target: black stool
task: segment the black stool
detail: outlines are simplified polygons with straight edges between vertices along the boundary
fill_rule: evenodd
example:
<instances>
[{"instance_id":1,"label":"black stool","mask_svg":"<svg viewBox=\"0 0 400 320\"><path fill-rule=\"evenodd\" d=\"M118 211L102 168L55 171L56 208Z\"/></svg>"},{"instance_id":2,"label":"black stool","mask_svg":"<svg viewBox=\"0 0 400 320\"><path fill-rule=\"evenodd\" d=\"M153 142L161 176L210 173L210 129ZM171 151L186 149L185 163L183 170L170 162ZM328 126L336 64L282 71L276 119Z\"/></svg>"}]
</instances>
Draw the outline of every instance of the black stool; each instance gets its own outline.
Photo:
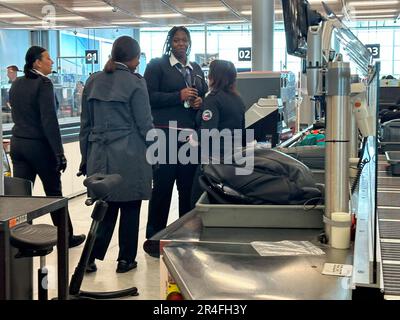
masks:
<instances>
[{"instance_id":1,"label":"black stool","mask_svg":"<svg viewBox=\"0 0 400 320\"><path fill-rule=\"evenodd\" d=\"M46 260L45 256L52 252L54 247L57 243L57 228L51 225L43 224L32 225L27 223L25 223L15 227L10 230L10 243L20 251L16 254L16 258L34 257L39 255L40 259L40 267L38 270L38 296L39 300L48 300L48 271L46 267Z\"/></svg>"},{"instance_id":2,"label":"black stool","mask_svg":"<svg viewBox=\"0 0 400 320\"><path fill-rule=\"evenodd\" d=\"M94 174L84 180L84 185L87 187L90 198L86 200L85 204L89 206L95 203L95 206L92 213L92 222L81 256L70 282L69 293L72 299L109 299L122 297L131 295L132 296L138 295L138 291L136 287L133 287L121 290L109 292L93 292L81 291L80 289L88 262L96 239L96 234L99 224L103 219L107 211L108 207L106 200L111 191L122 182L122 177L117 174L106 175L102 174Z\"/></svg>"},{"instance_id":3,"label":"black stool","mask_svg":"<svg viewBox=\"0 0 400 320\"><path fill-rule=\"evenodd\" d=\"M15 227L10 230L10 244L19 250L15 257L16 258L32 258L38 256L40 257L40 267L38 270L38 296L39 300L48 300L48 284L47 279L48 271L46 267L46 261L45 256L52 252L54 247L57 243L57 228L52 225L44 224L33 225L29 223L24 223ZM32 189L32 182L25 179L14 177L4 177L4 187L5 195L22 196L30 196Z\"/></svg>"}]
</instances>

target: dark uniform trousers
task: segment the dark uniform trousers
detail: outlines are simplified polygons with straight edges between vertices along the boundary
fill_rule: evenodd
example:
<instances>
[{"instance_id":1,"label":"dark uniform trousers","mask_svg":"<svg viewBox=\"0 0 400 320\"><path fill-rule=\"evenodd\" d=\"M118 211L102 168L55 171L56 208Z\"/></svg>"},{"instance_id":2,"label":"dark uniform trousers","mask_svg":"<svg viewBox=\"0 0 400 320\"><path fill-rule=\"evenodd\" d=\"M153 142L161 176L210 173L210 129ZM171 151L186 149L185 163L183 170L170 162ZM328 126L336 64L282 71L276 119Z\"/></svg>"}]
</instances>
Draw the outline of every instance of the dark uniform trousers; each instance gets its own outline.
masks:
<instances>
[{"instance_id":1,"label":"dark uniform trousers","mask_svg":"<svg viewBox=\"0 0 400 320\"><path fill-rule=\"evenodd\" d=\"M43 140L21 138L17 137L12 137L11 139L10 154L13 165L13 176L29 180L34 183L37 174L41 180L46 196L54 196L61 197L62 195L61 180L61 174L56 169L56 159L48 142ZM73 234L73 229L71 220L68 213L68 230L70 238ZM55 213L51 213L51 217L54 224L56 227L58 224L58 215Z\"/></svg>"},{"instance_id":2,"label":"dark uniform trousers","mask_svg":"<svg viewBox=\"0 0 400 320\"><path fill-rule=\"evenodd\" d=\"M153 169L153 183L152 196L149 202L148 221L146 231L146 238L149 239L158 232L164 229L167 225L172 195L174 183L176 182L179 196L179 216L181 217L191 210L191 192L193 181L193 179L197 166L196 164L181 164L178 159L177 164L160 164ZM169 151L168 144L167 142L166 155L167 163L169 158ZM179 142L177 142L178 148L184 144Z\"/></svg>"},{"instance_id":3,"label":"dark uniform trousers","mask_svg":"<svg viewBox=\"0 0 400 320\"><path fill-rule=\"evenodd\" d=\"M119 248L120 246L118 261L124 260L130 263L135 261L137 253L140 215L141 200L136 201L118 202L108 202L108 209L103 220L100 224L96 233L97 237L91 255L91 260L98 259L103 260L111 240L118 215L118 211L120 210L119 239Z\"/></svg>"}]
</instances>

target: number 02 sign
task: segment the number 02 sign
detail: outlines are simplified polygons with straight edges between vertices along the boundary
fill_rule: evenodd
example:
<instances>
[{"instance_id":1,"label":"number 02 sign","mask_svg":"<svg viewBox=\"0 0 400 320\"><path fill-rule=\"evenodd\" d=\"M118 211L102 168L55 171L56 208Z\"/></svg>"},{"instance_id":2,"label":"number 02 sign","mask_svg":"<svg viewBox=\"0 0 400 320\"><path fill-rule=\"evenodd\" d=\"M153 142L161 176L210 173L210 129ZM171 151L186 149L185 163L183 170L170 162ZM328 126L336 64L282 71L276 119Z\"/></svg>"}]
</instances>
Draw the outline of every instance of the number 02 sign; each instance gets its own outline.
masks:
<instances>
[{"instance_id":1,"label":"number 02 sign","mask_svg":"<svg viewBox=\"0 0 400 320\"><path fill-rule=\"evenodd\" d=\"M251 61L252 56L251 47L241 47L243 48L238 48L238 61Z\"/></svg>"},{"instance_id":2,"label":"number 02 sign","mask_svg":"<svg viewBox=\"0 0 400 320\"><path fill-rule=\"evenodd\" d=\"M368 50L369 50L371 54L374 59L379 59L380 57L380 44L369 44L365 45Z\"/></svg>"}]
</instances>

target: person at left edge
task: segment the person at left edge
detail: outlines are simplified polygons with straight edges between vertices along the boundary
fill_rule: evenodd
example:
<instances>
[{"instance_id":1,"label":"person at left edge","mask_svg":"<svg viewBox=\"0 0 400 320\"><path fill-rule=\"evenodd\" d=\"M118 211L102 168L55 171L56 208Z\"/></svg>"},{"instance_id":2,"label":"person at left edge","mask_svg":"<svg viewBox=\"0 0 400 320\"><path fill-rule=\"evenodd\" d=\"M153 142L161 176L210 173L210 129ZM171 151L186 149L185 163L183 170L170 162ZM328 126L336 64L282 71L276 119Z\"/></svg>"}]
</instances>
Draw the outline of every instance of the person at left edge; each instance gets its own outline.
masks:
<instances>
[{"instance_id":1,"label":"person at left edge","mask_svg":"<svg viewBox=\"0 0 400 320\"><path fill-rule=\"evenodd\" d=\"M13 165L14 176L35 182L36 174L41 178L46 196L62 196L61 173L66 170L67 162L64 153L58 121L55 108L55 97L52 83L47 76L51 71L53 62L47 50L38 46L33 46L28 49L25 57L24 76L17 78L13 83L10 90L10 100L13 123L10 151L10 155ZM73 226L68 213L69 248L74 247L82 243L85 239L85 235L73 235ZM50 213L54 224L58 225L58 217L56 213Z\"/></svg>"}]
</instances>

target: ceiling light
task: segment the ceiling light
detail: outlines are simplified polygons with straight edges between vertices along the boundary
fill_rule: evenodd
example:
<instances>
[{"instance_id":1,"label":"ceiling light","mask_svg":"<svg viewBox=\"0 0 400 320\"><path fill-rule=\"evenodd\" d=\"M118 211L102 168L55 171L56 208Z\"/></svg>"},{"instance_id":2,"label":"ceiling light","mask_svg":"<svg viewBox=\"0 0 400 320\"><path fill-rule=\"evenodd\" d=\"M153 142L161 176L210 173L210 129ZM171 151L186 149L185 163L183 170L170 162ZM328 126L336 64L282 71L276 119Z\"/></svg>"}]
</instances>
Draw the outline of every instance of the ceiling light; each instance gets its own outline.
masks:
<instances>
[{"instance_id":1,"label":"ceiling light","mask_svg":"<svg viewBox=\"0 0 400 320\"><path fill-rule=\"evenodd\" d=\"M47 16L48 20L57 21L73 21L84 20L88 20L84 17L80 16Z\"/></svg>"},{"instance_id":2,"label":"ceiling light","mask_svg":"<svg viewBox=\"0 0 400 320\"><path fill-rule=\"evenodd\" d=\"M3 29L16 30L26 30L29 28L25 27L14 27L2 26Z\"/></svg>"},{"instance_id":3,"label":"ceiling light","mask_svg":"<svg viewBox=\"0 0 400 320\"><path fill-rule=\"evenodd\" d=\"M393 15L365 15L363 16L355 16L354 18L360 19L377 18L395 18L395 16Z\"/></svg>"},{"instance_id":4,"label":"ceiling light","mask_svg":"<svg viewBox=\"0 0 400 320\"><path fill-rule=\"evenodd\" d=\"M243 15L252 15L252 10L245 10L243 11L239 12ZM283 10L281 9L277 9L279 10L275 10L275 14L282 14L283 12Z\"/></svg>"},{"instance_id":5,"label":"ceiling light","mask_svg":"<svg viewBox=\"0 0 400 320\"><path fill-rule=\"evenodd\" d=\"M43 21L36 20L33 20L29 21L13 21L12 24L21 25L40 25L45 22Z\"/></svg>"},{"instance_id":6,"label":"ceiling light","mask_svg":"<svg viewBox=\"0 0 400 320\"><path fill-rule=\"evenodd\" d=\"M21 4L39 4L47 2L44 0L1 0L0 2L4 3Z\"/></svg>"},{"instance_id":7,"label":"ceiling light","mask_svg":"<svg viewBox=\"0 0 400 320\"><path fill-rule=\"evenodd\" d=\"M347 4L349 7L364 6L372 6L389 5L394 5L399 3L400 1L396 0L392 1L352 1Z\"/></svg>"},{"instance_id":8,"label":"ceiling light","mask_svg":"<svg viewBox=\"0 0 400 320\"><path fill-rule=\"evenodd\" d=\"M33 28L38 29L47 29L62 28L66 28L70 26L62 25L43 25L41 26L36 26Z\"/></svg>"},{"instance_id":9,"label":"ceiling light","mask_svg":"<svg viewBox=\"0 0 400 320\"><path fill-rule=\"evenodd\" d=\"M372 13L370 14L388 13L393 13L393 14L399 11L398 9L371 9L369 10L354 10L350 11L351 14L355 14L356 15L361 14L365 14Z\"/></svg>"},{"instance_id":10,"label":"ceiling light","mask_svg":"<svg viewBox=\"0 0 400 320\"><path fill-rule=\"evenodd\" d=\"M309 0L307 1L311 4L321 4L322 2L329 3L336 3L339 1L337 0Z\"/></svg>"},{"instance_id":11,"label":"ceiling light","mask_svg":"<svg viewBox=\"0 0 400 320\"><path fill-rule=\"evenodd\" d=\"M146 18L168 18L179 17L182 15L178 13L171 13L167 14L144 14L139 17Z\"/></svg>"},{"instance_id":12,"label":"ceiling light","mask_svg":"<svg viewBox=\"0 0 400 320\"><path fill-rule=\"evenodd\" d=\"M18 13L0 13L0 18L13 18L28 17L24 14Z\"/></svg>"},{"instance_id":13,"label":"ceiling light","mask_svg":"<svg viewBox=\"0 0 400 320\"><path fill-rule=\"evenodd\" d=\"M150 22L144 21L114 21L116 20L112 21L112 24L126 25L141 24L147 24Z\"/></svg>"},{"instance_id":14,"label":"ceiling light","mask_svg":"<svg viewBox=\"0 0 400 320\"><path fill-rule=\"evenodd\" d=\"M108 12L113 11L113 7L107 6L95 6L93 7L74 7L70 8L74 11L81 12Z\"/></svg>"},{"instance_id":15,"label":"ceiling light","mask_svg":"<svg viewBox=\"0 0 400 320\"><path fill-rule=\"evenodd\" d=\"M207 24L228 24L239 23L243 23L247 21L244 20L217 20L213 21L207 21Z\"/></svg>"},{"instance_id":16,"label":"ceiling light","mask_svg":"<svg viewBox=\"0 0 400 320\"><path fill-rule=\"evenodd\" d=\"M183 11L190 13L202 13L217 12L221 12L228 11L228 8L226 7L194 7L190 8L184 8Z\"/></svg>"}]
</instances>

